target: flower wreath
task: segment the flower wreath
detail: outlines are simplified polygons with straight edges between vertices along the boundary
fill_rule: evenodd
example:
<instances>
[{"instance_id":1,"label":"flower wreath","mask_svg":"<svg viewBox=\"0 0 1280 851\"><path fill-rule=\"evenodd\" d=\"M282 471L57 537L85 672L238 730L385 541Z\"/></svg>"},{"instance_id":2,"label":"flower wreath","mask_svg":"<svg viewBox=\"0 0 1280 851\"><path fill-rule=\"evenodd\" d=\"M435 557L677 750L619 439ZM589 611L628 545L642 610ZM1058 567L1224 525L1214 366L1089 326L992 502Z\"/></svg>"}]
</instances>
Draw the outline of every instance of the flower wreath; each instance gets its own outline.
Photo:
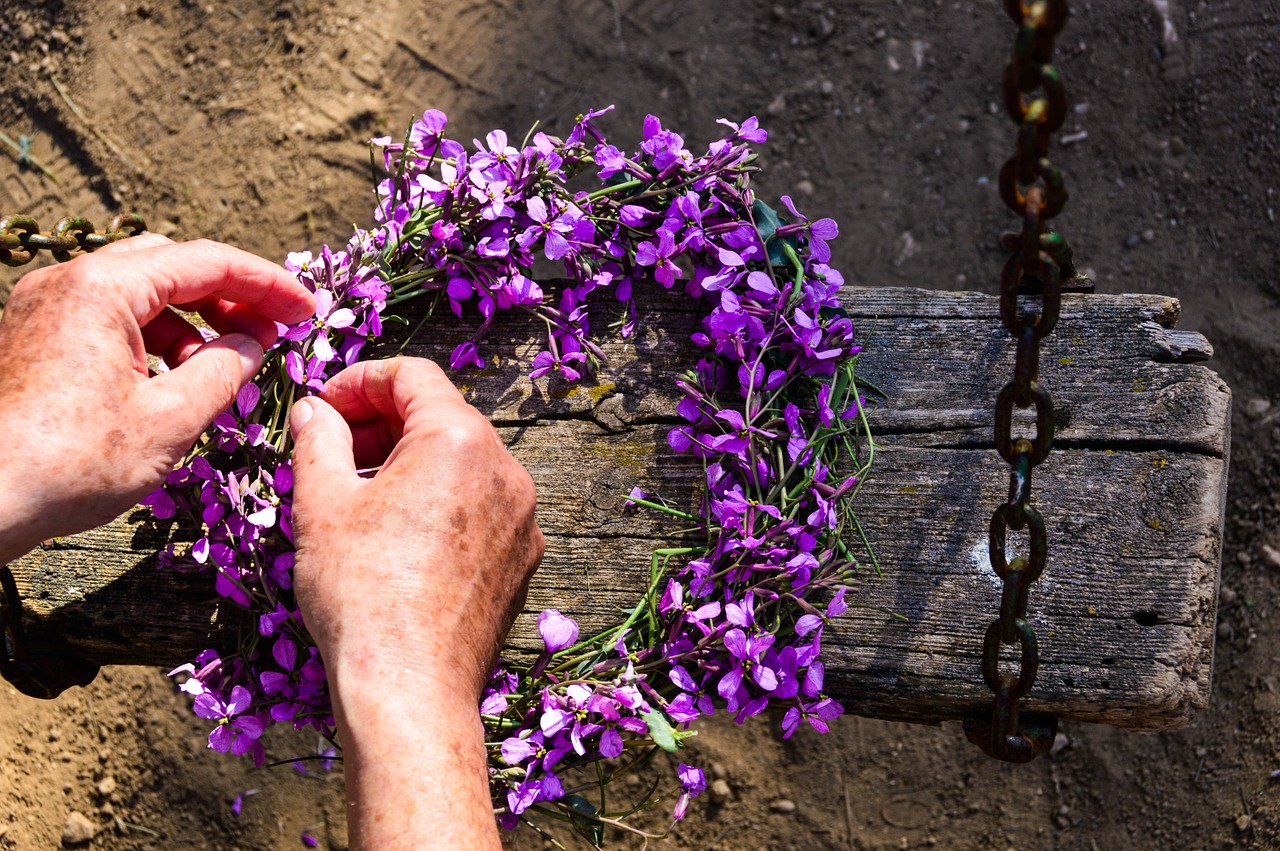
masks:
<instances>
[{"instance_id":1,"label":"flower wreath","mask_svg":"<svg viewBox=\"0 0 1280 851\"><path fill-rule=\"evenodd\" d=\"M696 531L697 542L655 551L645 594L617 625L584 639L572 618L552 609L537 616L545 651L526 663L499 662L481 697L493 801L500 824L510 829L536 811L571 821L589 840L651 800L614 812L582 795L663 750L677 751L693 722L721 705L738 721L780 707L785 737L804 721L821 732L843 709L824 693L821 642L825 625L846 609L845 593L858 561L845 541L861 533L848 506L871 460L866 418L854 371L859 346L837 296L843 278L828 265L835 221L806 219L784 195L785 218L753 196L753 144L767 135L750 117L695 157L679 135L647 116L639 151L628 155L607 142L594 123L607 109L580 115L566 139L535 132L517 148L497 129L471 151L444 135L446 116L432 109L400 141L374 139L386 176L378 185L374 227L356 232L343 250L291 253L286 267L316 294L314 318L286 328L254 383L247 384L186 461L146 501L157 518L187 517L202 530L195 543L171 545L160 556L165 568L212 572L217 593L256 616L257 628L230 657L209 649L181 668L197 714L214 723L208 746L264 762L263 730L276 723L317 730L334 747L334 720L322 661L290 591L294 558L287 420L292 400L315 392L382 334L389 308L421 296L482 317L473 337L452 350L451 367L484 367L480 344L497 312L518 308L546 322L546 345L530 363L530 376L576 381L604 357L591 335L589 296L607 292L625 307L621 337L635 329L634 287L654 281L702 300L709 308L692 340L702 353L695 367L677 379L681 424L667 434L671 450L701 459L705 485L696 511L684 511L636 488L627 504L664 512ZM562 264L568 280L554 300L531 275L537 255ZM702 770L680 763L675 819L707 784ZM567 789L566 769L594 763L593 781Z\"/></svg>"}]
</instances>

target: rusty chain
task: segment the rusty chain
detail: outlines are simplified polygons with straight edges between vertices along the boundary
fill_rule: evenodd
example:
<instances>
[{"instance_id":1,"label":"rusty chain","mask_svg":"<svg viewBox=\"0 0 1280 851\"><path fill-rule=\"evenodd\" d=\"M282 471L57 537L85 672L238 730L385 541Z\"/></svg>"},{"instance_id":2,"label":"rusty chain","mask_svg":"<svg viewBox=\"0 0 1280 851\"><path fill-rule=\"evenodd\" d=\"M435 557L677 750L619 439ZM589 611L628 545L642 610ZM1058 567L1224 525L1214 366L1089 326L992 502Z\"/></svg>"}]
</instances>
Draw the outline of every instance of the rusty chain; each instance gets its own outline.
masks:
<instances>
[{"instance_id":1,"label":"rusty chain","mask_svg":"<svg viewBox=\"0 0 1280 851\"><path fill-rule=\"evenodd\" d=\"M98 232L90 221L82 217L65 217L56 224L52 231L43 233L34 217L23 215L13 215L0 218L0 263L10 266L22 266L32 261L39 250L48 250L60 263L69 260L73 251L89 252L120 239L139 234L146 230L146 222L134 214L122 214L114 217L104 231Z\"/></svg>"},{"instance_id":2,"label":"rusty chain","mask_svg":"<svg viewBox=\"0 0 1280 851\"><path fill-rule=\"evenodd\" d=\"M1004 583L998 616L987 629L982 646L982 677L995 696L992 710L965 718L965 736L993 758L1018 763L1030 761L1053 745L1057 722L1054 716L1019 712L1019 702L1033 687L1039 663L1037 637L1027 618L1030 586L1043 574L1049 547L1043 516L1030 504L1032 470L1046 459L1052 447L1055 424L1052 397L1039 380L1040 342L1051 333L1058 320L1062 291L1093 291L1089 280L1076 271L1067 242L1046 226L1062 209L1068 196L1063 175L1047 156L1051 136L1064 122L1067 105L1061 74L1053 66L1054 41L1068 17L1067 0L1004 0L1005 10L1018 26L1012 57L1002 76L1005 111L1018 126L1015 153L1000 170L999 189L1002 200L1022 221L1022 232L1005 235L1002 242L1010 254L1000 280L1000 312L1002 323L1016 341L1014 375L998 394L995 407L995 447L1010 469L1009 500L996 509L990 521L989 553L993 570ZM1035 438L1012 437L1014 407L1035 410ZM1008 559L1008 530L1028 531L1028 555ZM1001 647L1016 644L1020 658L1017 673L1001 673ZM1039 314L1032 305L1019 303L1019 294L1039 296Z\"/></svg>"}]
</instances>

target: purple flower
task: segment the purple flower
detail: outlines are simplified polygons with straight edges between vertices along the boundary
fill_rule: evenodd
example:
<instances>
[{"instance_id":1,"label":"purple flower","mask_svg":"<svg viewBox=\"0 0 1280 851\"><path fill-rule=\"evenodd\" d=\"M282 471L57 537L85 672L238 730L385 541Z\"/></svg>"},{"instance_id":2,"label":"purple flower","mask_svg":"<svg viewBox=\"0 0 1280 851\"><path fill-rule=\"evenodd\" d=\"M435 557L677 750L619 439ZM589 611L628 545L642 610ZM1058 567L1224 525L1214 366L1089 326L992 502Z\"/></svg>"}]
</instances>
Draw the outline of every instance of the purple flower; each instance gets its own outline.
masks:
<instances>
[{"instance_id":1,"label":"purple flower","mask_svg":"<svg viewBox=\"0 0 1280 851\"><path fill-rule=\"evenodd\" d=\"M756 116L751 116L743 122L740 126L726 119L720 119L716 122L732 129L735 136L744 140L758 144L767 141L768 133L760 127Z\"/></svg>"},{"instance_id":2,"label":"purple flower","mask_svg":"<svg viewBox=\"0 0 1280 851\"><path fill-rule=\"evenodd\" d=\"M257 741L264 729L261 721L252 715L242 715L249 707L252 701L251 693L241 685L232 687L229 697L225 700L208 691L199 694L194 701L194 712L201 717L219 722L208 738L208 747L219 752L230 752L236 755L253 753L256 764L261 765L263 752L261 744Z\"/></svg>"},{"instance_id":3,"label":"purple flower","mask_svg":"<svg viewBox=\"0 0 1280 851\"><path fill-rule=\"evenodd\" d=\"M644 122L644 140L640 146L641 150L652 157L654 167L661 173L676 164L691 161L692 157L684 147L684 141L681 136L669 130L664 130L659 119L652 115L647 115Z\"/></svg>"},{"instance_id":4,"label":"purple flower","mask_svg":"<svg viewBox=\"0 0 1280 851\"><path fill-rule=\"evenodd\" d=\"M655 266L654 275L655 279L669 289L677 278L683 277L683 273L672 259L677 253L673 234L665 229L657 232L658 242L647 241L639 243L636 249L636 263L642 266Z\"/></svg>"},{"instance_id":5,"label":"purple flower","mask_svg":"<svg viewBox=\"0 0 1280 851\"><path fill-rule=\"evenodd\" d=\"M599 168L598 177L603 180L610 178L626 168L627 164L625 156L615 146L602 144L596 147L594 154L594 159Z\"/></svg>"},{"instance_id":6,"label":"purple flower","mask_svg":"<svg viewBox=\"0 0 1280 851\"><path fill-rule=\"evenodd\" d=\"M242 810L244 799L253 795L257 794L259 790L255 789L249 789L237 795L233 800L230 807L232 814L238 816Z\"/></svg>"},{"instance_id":7,"label":"purple flower","mask_svg":"<svg viewBox=\"0 0 1280 851\"><path fill-rule=\"evenodd\" d=\"M575 621L563 615L558 610L550 609L540 613L537 623L539 633L543 640L548 653L555 653L572 645L578 640L579 628Z\"/></svg>"},{"instance_id":8,"label":"purple flower","mask_svg":"<svg viewBox=\"0 0 1280 851\"><path fill-rule=\"evenodd\" d=\"M843 707L838 703L830 698L826 698L810 706L793 706L785 713L782 724L784 738L788 738L793 735L802 720L806 721L816 730L821 733L829 732L829 722L844 713Z\"/></svg>"},{"instance_id":9,"label":"purple flower","mask_svg":"<svg viewBox=\"0 0 1280 851\"><path fill-rule=\"evenodd\" d=\"M542 351L532 360L532 369L528 376L532 379L536 379L553 371L558 373L569 381L577 381L580 377L580 372L569 364L582 363L587 360L586 355L580 352L570 353L558 358L548 351Z\"/></svg>"},{"instance_id":10,"label":"purple flower","mask_svg":"<svg viewBox=\"0 0 1280 851\"><path fill-rule=\"evenodd\" d=\"M690 800L698 796L707 786L704 771L700 768L681 763L677 767L677 775L681 783L682 793L674 809L673 818L680 821L686 813Z\"/></svg>"},{"instance_id":11,"label":"purple flower","mask_svg":"<svg viewBox=\"0 0 1280 851\"><path fill-rule=\"evenodd\" d=\"M475 341L467 341L455 347L450 356L450 368L459 369L469 365L477 368L484 368L484 359L480 357Z\"/></svg>"}]
</instances>

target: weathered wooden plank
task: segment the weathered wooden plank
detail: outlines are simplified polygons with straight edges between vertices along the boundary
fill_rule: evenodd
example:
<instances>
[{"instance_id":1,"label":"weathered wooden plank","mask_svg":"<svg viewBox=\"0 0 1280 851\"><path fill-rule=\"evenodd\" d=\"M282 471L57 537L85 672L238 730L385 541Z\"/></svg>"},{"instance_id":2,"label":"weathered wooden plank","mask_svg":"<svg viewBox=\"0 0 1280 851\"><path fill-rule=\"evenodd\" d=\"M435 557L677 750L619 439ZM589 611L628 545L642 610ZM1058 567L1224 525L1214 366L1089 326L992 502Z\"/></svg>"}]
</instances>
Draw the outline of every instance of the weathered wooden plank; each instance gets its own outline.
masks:
<instances>
[{"instance_id":1,"label":"weathered wooden plank","mask_svg":"<svg viewBox=\"0 0 1280 851\"><path fill-rule=\"evenodd\" d=\"M1031 610L1041 642L1041 674L1027 706L1139 730L1182 725L1207 704L1229 438L1229 391L1212 372L1191 362L1212 352L1200 335L1174 330L1177 302L1158 296L1074 296L1064 300L1062 321L1042 355L1042 373L1057 402L1058 449L1036 473L1035 495L1048 522L1051 566L1032 593ZM888 395L872 417L879 444L875 473L859 494L859 515L884 572L867 569L853 609L829 636L828 684L856 713L926 721L956 716L989 700L977 669L981 637L996 610L999 584L986 559L986 526L1008 483L991 445L992 401L1012 367L1012 346L999 327L996 300L983 295L896 289L852 289L845 301L866 344L862 372ZM635 484L690 506L696 499L697 469L665 448L665 424L673 420L671 376L691 362L686 334L698 315L675 300L646 307L638 340L606 346L611 359L594 384L578 387L528 381L510 356L497 358L485 375L459 377L472 402L489 414L540 487L539 519L548 537L548 554L509 644L514 653L537 646L532 613L554 604L590 626L606 626L639 595L653 547L665 542L666 523L646 511L620 516L624 494ZM157 573L150 556L164 535L133 520L53 543L14 565L33 633L57 633L97 661L174 665L205 645L228 646L245 626L231 606L218 609L205 579ZM441 358L464 332L461 326L437 329L431 341L409 347L416 353ZM499 329L490 351L531 355L517 323Z\"/></svg>"}]
</instances>

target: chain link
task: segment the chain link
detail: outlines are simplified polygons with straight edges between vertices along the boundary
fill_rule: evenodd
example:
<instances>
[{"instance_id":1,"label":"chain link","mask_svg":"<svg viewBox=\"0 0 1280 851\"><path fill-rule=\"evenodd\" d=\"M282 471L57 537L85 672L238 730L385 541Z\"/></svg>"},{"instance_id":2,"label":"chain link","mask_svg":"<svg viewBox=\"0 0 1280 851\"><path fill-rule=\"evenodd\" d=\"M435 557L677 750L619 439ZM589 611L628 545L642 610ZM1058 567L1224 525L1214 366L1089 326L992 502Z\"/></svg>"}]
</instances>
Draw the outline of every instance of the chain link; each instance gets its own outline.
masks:
<instances>
[{"instance_id":1,"label":"chain link","mask_svg":"<svg viewBox=\"0 0 1280 851\"><path fill-rule=\"evenodd\" d=\"M57 261L64 262L71 259L71 253L78 251L89 252L115 241L142 233L146 230L146 222L134 214L122 214L114 217L104 232L97 232L93 224L83 217L65 217L56 224L52 231L43 233L33 216L15 215L0 218L0 263L10 266L21 266L31 262L39 250L48 250Z\"/></svg>"},{"instance_id":2,"label":"chain link","mask_svg":"<svg viewBox=\"0 0 1280 851\"><path fill-rule=\"evenodd\" d=\"M1067 242L1046 225L1063 210L1068 194L1062 172L1047 158L1051 136L1064 122L1067 105L1062 76L1052 65L1055 39L1069 17L1067 0L1004 0L1005 10L1018 27L1011 60L1003 74L1003 98L1006 111L1018 127L1015 151L1001 169L998 182L1001 199L1022 221L1021 233L1006 234L1001 241L1010 254L1000 278L1000 317L1016 342L1014 376L998 393L995 408L995 448L1010 468L1009 499L993 512L989 533L989 554L993 569L1003 583L999 614L986 631L982 647L982 677L994 696L993 710L965 718L965 735L991 757L1011 762L1028 762L1049 748L1056 734L1056 717L1019 712L1019 701L1033 688L1039 664L1038 642L1026 615L1031 585L1043 574L1049 554L1044 517L1030 504L1032 472L1051 452L1055 426L1053 403L1048 390L1039 383L1039 347L1058 322L1062 291L1093 291L1089 280L1076 271ZM1035 438L1013 437L1014 407L1035 410ZM1007 558L1008 530L1027 531L1029 555ZM1016 646L1019 656L1017 673L1002 673L1000 653L1004 646ZM1019 304L1019 294L1038 296L1038 304Z\"/></svg>"}]
</instances>

